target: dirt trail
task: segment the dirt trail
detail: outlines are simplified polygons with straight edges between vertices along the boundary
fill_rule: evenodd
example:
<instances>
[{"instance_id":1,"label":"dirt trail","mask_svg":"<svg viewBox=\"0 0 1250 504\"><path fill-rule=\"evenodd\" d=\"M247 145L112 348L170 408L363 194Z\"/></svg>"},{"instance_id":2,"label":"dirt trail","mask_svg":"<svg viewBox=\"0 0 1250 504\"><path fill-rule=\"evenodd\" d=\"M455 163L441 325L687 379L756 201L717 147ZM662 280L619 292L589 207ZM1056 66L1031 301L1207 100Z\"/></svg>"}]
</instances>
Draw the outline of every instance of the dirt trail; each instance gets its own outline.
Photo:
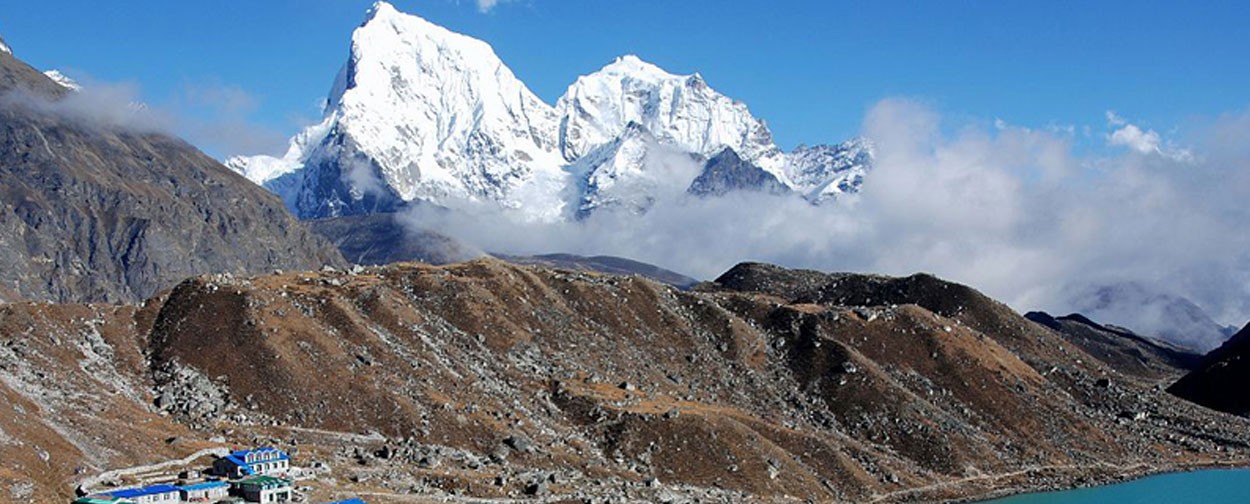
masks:
<instances>
[{"instance_id":1,"label":"dirt trail","mask_svg":"<svg viewBox=\"0 0 1250 504\"><path fill-rule=\"evenodd\" d=\"M102 481L110 481L122 477L162 470L173 467L183 467L188 466L197 459L211 455L223 457L230 453L230 449L223 447L213 447L199 450L181 459L169 460L163 462L112 470L80 480L76 486L80 493L89 494L99 491L104 491L104 489L95 489Z\"/></svg>"},{"instance_id":2,"label":"dirt trail","mask_svg":"<svg viewBox=\"0 0 1250 504\"><path fill-rule=\"evenodd\" d=\"M951 488L974 482L991 482L999 480L1013 478L1043 471L1078 471L1099 468L1113 469L1119 474L1131 474L1136 473L1143 469L1157 469L1153 465L1142 463L1127 465L1120 465L1101 463L1091 465L1085 464L1033 465L1012 472L979 475L951 480L920 487L915 487L879 495L868 501L869 504L890 501L902 496L923 494L938 490Z\"/></svg>"}]
</instances>

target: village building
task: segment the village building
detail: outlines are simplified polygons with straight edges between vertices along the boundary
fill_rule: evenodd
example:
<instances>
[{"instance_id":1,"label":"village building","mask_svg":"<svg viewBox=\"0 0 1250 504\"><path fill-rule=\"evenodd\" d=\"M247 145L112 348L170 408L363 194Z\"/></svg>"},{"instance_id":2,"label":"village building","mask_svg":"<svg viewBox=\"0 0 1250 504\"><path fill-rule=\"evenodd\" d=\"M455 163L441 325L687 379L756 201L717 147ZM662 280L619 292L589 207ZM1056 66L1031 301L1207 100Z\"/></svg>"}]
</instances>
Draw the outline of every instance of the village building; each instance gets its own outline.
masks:
<instances>
[{"instance_id":1,"label":"village building","mask_svg":"<svg viewBox=\"0 0 1250 504\"><path fill-rule=\"evenodd\" d=\"M289 471L289 456L283 451L270 447L264 447L248 450L238 450L214 461L213 466L214 471L218 474L234 479L257 475L275 475L284 474Z\"/></svg>"},{"instance_id":2,"label":"village building","mask_svg":"<svg viewBox=\"0 0 1250 504\"><path fill-rule=\"evenodd\" d=\"M228 497L230 485L226 482L222 481L207 481L201 483L179 486L177 487L183 502L215 502Z\"/></svg>"},{"instance_id":3,"label":"village building","mask_svg":"<svg viewBox=\"0 0 1250 504\"><path fill-rule=\"evenodd\" d=\"M137 504L175 504L181 502L181 496L179 490L172 485L156 485L105 492L90 497L114 503L125 502ZM109 497L115 500L109 501Z\"/></svg>"},{"instance_id":4,"label":"village building","mask_svg":"<svg viewBox=\"0 0 1250 504\"><path fill-rule=\"evenodd\" d=\"M233 483L236 490L236 494L241 496L248 502L266 503L283 502L291 501L293 494L292 486L290 481L281 478L261 475L263 476L253 476Z\"/></svg>"}]
</instances>

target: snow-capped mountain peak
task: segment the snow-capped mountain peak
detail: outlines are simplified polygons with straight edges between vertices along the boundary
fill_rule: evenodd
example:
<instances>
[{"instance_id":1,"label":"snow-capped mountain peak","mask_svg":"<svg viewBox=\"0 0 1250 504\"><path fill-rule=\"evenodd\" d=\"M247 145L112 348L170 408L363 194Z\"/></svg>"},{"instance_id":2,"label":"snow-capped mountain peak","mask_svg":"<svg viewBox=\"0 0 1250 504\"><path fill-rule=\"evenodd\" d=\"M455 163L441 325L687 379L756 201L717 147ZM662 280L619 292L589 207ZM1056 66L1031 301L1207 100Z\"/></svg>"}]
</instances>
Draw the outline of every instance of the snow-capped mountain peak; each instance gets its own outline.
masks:
<instances>
[{"instance_id":1,"label":"snow-capped mountain peak","mask_svg":"<svg viewBox=\"0 0 1250 504\"><path fill-rule=\"evenodd\" d=\"M378 0L373 3L371 7L367 10L364 24L368 23L377 17L382 16L397 16L401 14L393 5L386 1Z\"/></svg>"},{"instance_id":2,"label":"snow-capped mountain peak","mask_svg":"<svg viewBox=\"0 0 1250 504\"><path fill-rule=\"evenodd\" d=\"M698 74L678 75L670 73L633 55L625 55L618 58L598 71L578 78L557 102L556 109L560 116L561 153L568 162L577 159L595 147L611 141L632 121L650 130L661 143L709 157L729 146L751 162L784 180L782 153L773 142L771 133L762 121L752 116L746 106L715 91Z\"/></svg>"},{"instance_id":3,"label":"snow-capped mountain peak","mask_svg":"<svg viewBox=\"0 0 1250 504\"><path fill-rule=\"evenodd\" d=\"M311 127L291 142L291 151L280 160L264 157L231 159L232 167L278 190L298 214L305 217L360 212L368 194L388 200L408 201L421 199L449 205L465 201L491 201L515 208L522 207L519 194L527 194L526 212L559 214L559 184L563 184L556 142L556 117L553 110L521 83L485 42L452 32L415 15L402 13L386 2L377 2L353 34L349 61L336 79L322 124Z\"/></svg>"},{"instance_id":4,"label":"snow-capped mountain peak","mask_svg":"<svg viewBox=\"0 0 1250 504\"><path fill-rule=\"evenodd\" d=\"M625 54L614 59L613 62L603 67L599 72L610 75L625 76L633 78L647 79L655 83L661 80L682 77L670 73L651 63L645 61L633 54Z\"/></svg>"},{"instance_id":5,"label":"snow-capped mountain peak","mask_svg":"<svg viewBox=\"0 0 1250 504\"><path fill-rule=\"evenodd\" d=\"M610 205L642 212L658 194L681 195L700 172L700 165L729 149L738 159L723 158L710 173L717 189L761 186L726 180L740 175L801 192L817 203L831 186L850 192L857 180L830 182L846 170L838 155L786 155L775 144L765 123L751 115L745 104L714 91L700 74L675 75L634 55L620 56L594 73L577 78L553 107L535 96L500 59L488 43L451 31L379 0L352 35L348 59L333 81L321 122L295 135L283 157L258 156L229 158L226 165L282 196L288 207L302 218L391 211L416 200L452 207L485 204L498 205L534 220L558 220Z\"/></svg>"}]
</instances>

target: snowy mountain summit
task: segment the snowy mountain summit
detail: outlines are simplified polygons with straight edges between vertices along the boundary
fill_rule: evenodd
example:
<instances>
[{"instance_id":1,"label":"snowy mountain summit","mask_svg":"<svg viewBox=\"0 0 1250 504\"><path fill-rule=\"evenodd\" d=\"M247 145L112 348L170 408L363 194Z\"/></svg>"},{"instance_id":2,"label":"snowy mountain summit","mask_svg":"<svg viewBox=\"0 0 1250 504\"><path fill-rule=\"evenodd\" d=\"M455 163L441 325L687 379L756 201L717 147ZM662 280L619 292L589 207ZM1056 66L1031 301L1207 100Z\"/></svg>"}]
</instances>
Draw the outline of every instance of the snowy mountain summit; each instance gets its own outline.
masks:
<instances>
[{"instance_id":1,"label":"snowy mountain summit","mask_svg":"<svg viewBox=\"0 0 1250 504\"><path fill-rule=\"evenodd\" d=\"M552 107L533 94L484 42L448 30L413 15L402 13L386 2L376 2L352 36L350 55L334 82L321 121L292 138L285 156L234 157L226 165L280 195L297 216L309 218L392 211L411 201L425 201L453 208L478 204L499 205L528 219L548 221L583 217L600 208L619 207L642 213L660 192L684 192L710 161L728 148L743 165L729 172L721 168L717 175L744 174L750 180L770 180L816 204L839 193L855 192L871 159L871 148L859 140L838 146L820 146L787 154L777 148L765 123L750 114L746 105L713 91L700 75L673 75L632 55L621 57L598 71L578 78ZM723 187L752 189L751 184L733 183Z\"/></svg>"},{"instance_id":2,"label":"snowy mountain summit","mask_svg":"<svg viewBox=\"0 0 1250 504\"><path fill-rule=\"evenodd\" d=\"M302 218L387 211L406 201L425 200L447 204L459 201L494 201L516 208L523 203L540 218L560 209L559 194L564 178L555 135L557 120L554 111L520 82L485 43L447 30L421 18L400 13L388 3L378 1L370 11L367 19L352 35L350 57L335 80L322 121L294 137L284 158L232 158L228 165L274 191Z\"/></svg>"},{"instance_id":3,"label":"snowy mountain summit","mask_svg":"<svg viewBox=\"0 0 1250 504\"><path fill-rule=\"evenodd\" d=\"M714 155L728 146L770 173L780 177L785 155L774 144L771 134L763 122L752 116L744 105L712 90L700 75L673 75L631 54L619 58L595 73L579 78L556 103L561 118L560 135L562 153L567 161L573 162L597 146L610 142L632 124L637 124L651 132L663 143L706 157Z\"/></svg>"}]
</instances>

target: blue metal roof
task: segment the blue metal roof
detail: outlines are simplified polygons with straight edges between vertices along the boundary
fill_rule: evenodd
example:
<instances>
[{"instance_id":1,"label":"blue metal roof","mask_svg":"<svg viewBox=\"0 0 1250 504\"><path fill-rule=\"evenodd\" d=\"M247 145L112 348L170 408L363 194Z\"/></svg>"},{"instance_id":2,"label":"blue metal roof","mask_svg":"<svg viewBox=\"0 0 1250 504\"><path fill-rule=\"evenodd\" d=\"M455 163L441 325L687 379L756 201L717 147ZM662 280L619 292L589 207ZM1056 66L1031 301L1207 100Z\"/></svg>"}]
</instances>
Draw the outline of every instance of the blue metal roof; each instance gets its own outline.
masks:
<instances>
[{"instance_id":1,"label":"blue metal roof","mask_svg":"<svg viewBox=\"0 0 1250 504\"><path fill-rule=\"evenodd\" d=\"M269 447L263 447L249 450L239 450L232 452L224 458L234 464L246 468L251 465L261 463L282 460L289 460L289 455L275 448ZM276 453L278 456L266 460L250 463L246 462L246 456L255 453Z\"/></svg>"},{"instance_id":2,"label":"blue metal roof","mask_svg":"<svg viewBox=\"0 0 1250 504\"><path fill-rule=\"evenodd\" d=\"M241 458L245 458L247 454L258 453L271 453L275 452L280 455L279 459L286 457L286 453L272 447L259 447L252 449L238 450L231 452L230 456Z\"/></svg>"},{"instance_id":3,"label":"blue metal roof","mask_svg":"<svg viewBox=\"0 0 1250 504\"><path fill-rule=\"evenodd\" d=\"M282 451L272 447L260 447L260 448L240 450L236 450L223 458L233 464L242 468L244 474L252 475L256 473L251 467L258 464L284 460L289 460L289 455ZM250 463L245 461L247 456L254 453L275 454L277 455L269 459Z\"/></svg>"},{"instance_id":4,"label":"blue metal roof","mask_svg":"<svg viewBox=\"0 0 1250 504\"><path fill-rule=\"evenodd\" d=\"M226 482L222 481L206 481L208 482L196 483L198 484L185 485L177 487L179 490L190 491L202 490L214 488L227 487L230 485Z\"/></svg>"},{"instance_id":5,"label":"blue metal roof","mask_svg":"<svg viewBox=\"0 0 1250 504\"><path fill-rule=\"evenodd\" d=\"M127 499L157 494L174 493L178 492L177 488L171 485L162 484L144 487L119 490L105 493L107 495L114 497Z\"/></svg>"},{"instance_id":6,"label":"blue metal roof","mask_svg":"<svg viewBox=\"0 0 1250 504\"><path fill-rule=\"evenodd\" d=\"M367 504L366 502L358 498L353 498L345 500L332 502L326 504Z\"/></svg>"}]
</instances>

